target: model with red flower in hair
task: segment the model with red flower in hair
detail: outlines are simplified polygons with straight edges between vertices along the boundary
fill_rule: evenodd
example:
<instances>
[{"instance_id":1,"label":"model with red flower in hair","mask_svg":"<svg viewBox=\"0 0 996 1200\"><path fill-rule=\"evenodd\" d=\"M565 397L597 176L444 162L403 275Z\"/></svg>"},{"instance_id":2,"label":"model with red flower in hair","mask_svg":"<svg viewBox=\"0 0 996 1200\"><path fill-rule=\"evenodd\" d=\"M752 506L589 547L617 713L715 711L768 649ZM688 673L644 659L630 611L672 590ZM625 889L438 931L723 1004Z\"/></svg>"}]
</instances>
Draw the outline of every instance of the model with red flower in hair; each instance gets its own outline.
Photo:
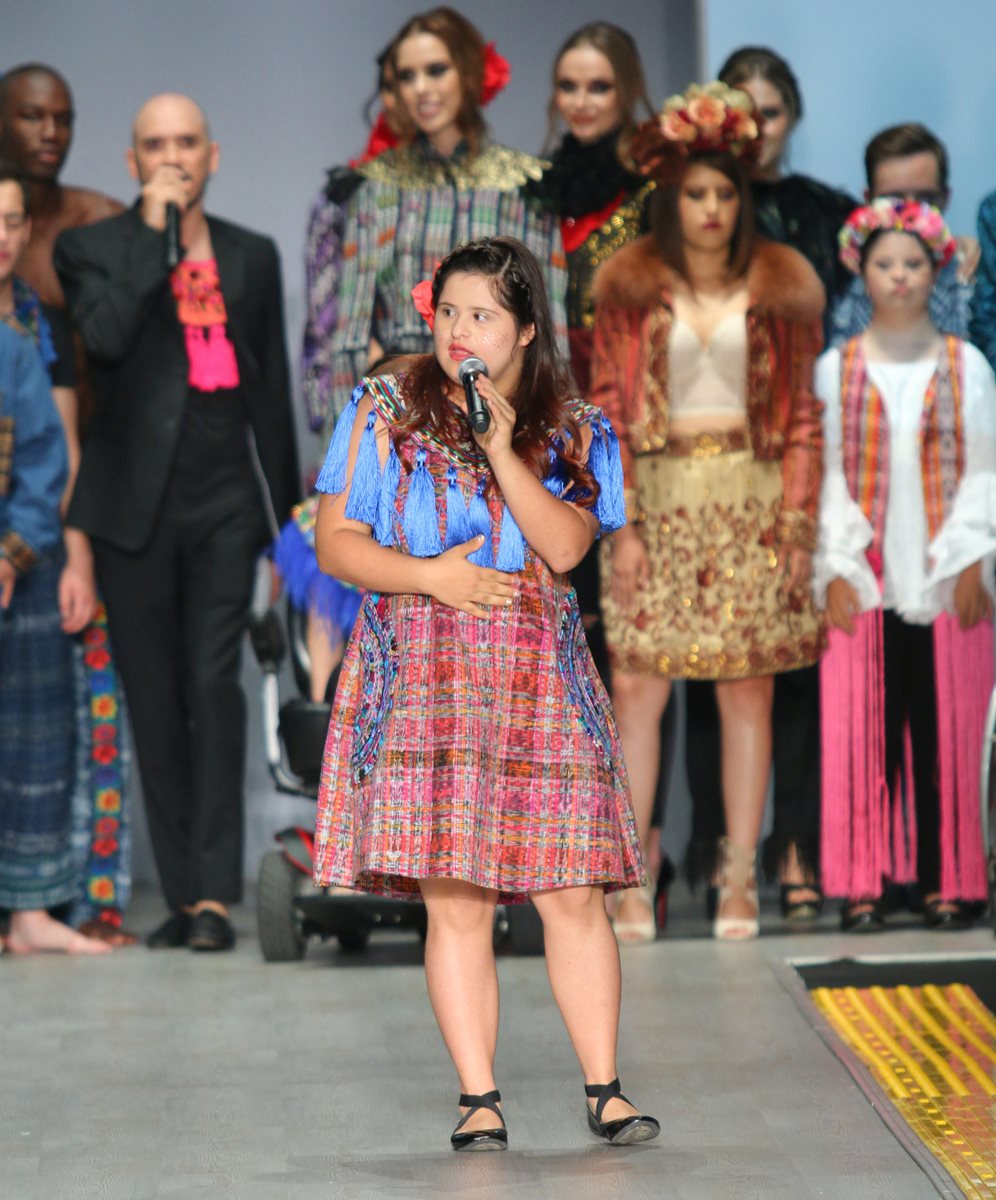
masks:
<instances>
[{"instance_id":1,"label":"model with red flower in hair","mask_svg":"<svg viewBox=\"0 0 996 1200\"><path fill-rule=\"evenodd\" d=\"M399 144L349 168L333 169L312 213L308 255L308 313L304 344L304 391L311 427L328 437L356 382L382 354L421 353L429 348L432 336L411 302L411 291L458 244L481 236L508 235L524 240L541 264L559 334L563 335L566 276L558 221L525 198L523 185L542 174L541 161L489 140L482 109L510 79L510 66L467 18L445 5L413 16L392 39L382 65L382 80L391 87L390 120ZM356 612L358 596L318 573L313 550L314 505L308 502L295 525L286 528L277 549L277 560L294 603L320 618L323 629L311 621L312 690L320 699Z\"/></svg>"}]
</instances>

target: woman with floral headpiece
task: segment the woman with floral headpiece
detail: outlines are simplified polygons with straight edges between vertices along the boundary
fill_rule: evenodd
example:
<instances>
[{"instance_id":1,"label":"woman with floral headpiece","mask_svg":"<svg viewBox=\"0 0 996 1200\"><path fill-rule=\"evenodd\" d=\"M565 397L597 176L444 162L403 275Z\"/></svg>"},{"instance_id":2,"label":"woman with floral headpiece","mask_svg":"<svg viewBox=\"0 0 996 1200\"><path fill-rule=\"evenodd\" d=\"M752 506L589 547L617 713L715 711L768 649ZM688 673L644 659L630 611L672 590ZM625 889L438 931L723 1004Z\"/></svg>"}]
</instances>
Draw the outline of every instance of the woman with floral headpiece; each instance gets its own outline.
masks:
<instances>
[{"instance_id":1,"label":"woman with floral headpiece","mask_svg":"<svg viewBox=\"0 0 996 1200\"><path fill-rule=\"evenodd\" d=\"M397 144L344 168L333 169L311 215L308 255L308 313L304 341L304 396L312 428L328 437L349 400L354 383L381 354L424 353L432 343L423 321L411 303L411 292L456 245L481 236L506 235L522 239L541 262L559 336L564 337L565 268L558 222L524 197L524 185L542 175L540 160L489 140L482 109L509 82L509 64L466 17L444 5L412 16L392 39L380 68L381 80L394 91L385 134L397 137ZM335 647L348 632L358 604L356 594L319 575L313 551L314 505L309 502L302 510L296 528L287 528L275 555L293 600L320 617ZM325 639L311 639L313 650L326 650ZM324 691L324 680L312 678L316 695ZM326 677L337 655L327 658Z\"/></svg>"},{"instance_id":2,"label":"woman with floral headpiece","mask_svg":"<svg viewBox=\"0 0 996 1200\"><path fill-rule=\"evenodd\" d=\"M937 274L957 249L939 210L925 203L884 197L854 212L840 232L841 260L864 281L874 314L865 332L825 354L817 364L816 391L825 404L825 468L814 579L818 599L825 599L831 641L821 666L823 726L823 880L827 893L845 897L841 920L844 930L874 932L884 928L879 902L884 880L919 883L928 928L959 929L971 922L971 904L986 899L987 883L978 807L978 774L987 705L993 685L993 561L996 556L996 381L983 355L973 346L934 327L927 305Z\"/></svg>"},{"instance_id":3,"label":"woman with floral headpiece","mask_svg":"<svg viewBox=\"0 0 996 1200\"><path fill-rule=\"evenodd\" d=\"M856 205L856 200L841 190L790 169L791 141L804 115L804 97L794 71L784 58L768 47L747 44L732 51L718 71L720 81L749 93L761 118L761 146L749 172L757 231L766 238L792 246L806 257L818 274L825 290L824 335L829 336L833 298L844 293L852 280L836 254L839 227ZM780 673L776 678L773 705L773 823L761 853L765 875L779 879L782 915L795 925L816 921L822 912L823 900L819 885L820 799L820 728L818 667ZM693 881L701 871L707 874L717 839L724 831L719 770L719 721L712 684L692 684L686 689L688 782L693 799L693 826L686 868Z\"/></svg>"},{"instance_id":4,"label":"woman with floral headpiece","mask_svg":"<svg viewBox=\"0 0 996 1200\"><path fill-rule=\"evenodd\" d=\"M631 778L636 816L652 804L658 767L657 727L674 678L715 679L722 729L722 776L727 835L721 842L720 893L713 933L735 941L757 936L759 926L754 861L770 771L773 675L816 662L822 647L822 628L811 603L809 583L821 469L821 427L811 387L813 361L820 344L823 290L813 269L797 251L755 237L748 170L759 143L753 105L746 93L715 83L669 99L660 117L641 126L631 145L634 162L658 184L650 205L651 233L621 249L597 275L593 401L610 413L622 441L628 523L602 550L602 600L612 668L612 695Z\"/></svg>"}]
</instances>

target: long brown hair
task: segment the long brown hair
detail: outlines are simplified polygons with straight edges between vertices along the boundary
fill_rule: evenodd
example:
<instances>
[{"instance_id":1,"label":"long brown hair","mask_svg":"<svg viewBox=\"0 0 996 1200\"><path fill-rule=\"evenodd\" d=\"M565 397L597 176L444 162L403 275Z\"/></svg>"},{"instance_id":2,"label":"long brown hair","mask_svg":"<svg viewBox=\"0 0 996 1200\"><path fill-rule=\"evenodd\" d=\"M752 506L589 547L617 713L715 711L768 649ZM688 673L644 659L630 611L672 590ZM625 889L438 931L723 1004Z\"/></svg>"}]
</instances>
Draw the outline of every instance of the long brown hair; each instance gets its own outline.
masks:
<instances>
[{"instance_id":1,"label":"long brown hair","mask_svg":"<svg viewBox=\"0 0 996 1200\"><path fill-rule=\"evenodd\" d=\"M728 264L731 278L736 279L745 275L754 252L756 236L751 186L747 172L737 158L726 152L705 152L690 155L680 178L670 186L660 186L649 196L649 225L662 261L689 283L679 208L679 197L687 172L692 166L701 165L714 169L726 177L736 188L740 203L738 216L729 248Z\"/></svg>"},{"instance_id":2,"label":"long brown hair","mask_svg":"<svg viewBox=\"0 0 996 1200\"><path fill-rule=\"evenodd\" d=\"M594 504L599 490L593 476L581 460L582 442L580 429L567 404L575 390L570 372L559 353L543 277L536 258L522 242L510 237L487 237L466 244L452 251L437 269L433 282L432 303L436 308L448 277L460 273L484 276L497 303L513 317L518 332L532 324L536 332L524 350L518 386L508 399L517 412L512 448L538 478L544 478L550 467L551 430L561 433L563 445L557 450L569 482L566 491L579 488L584 496L576 501L587 508ZM450 445L471 445L469 425L446 399L446 390L451 385L434 354L415 358L402 384L407 415L395 426L397 440L417 431L429 431Z\"/></svg>"},{"instance_id":3,"label":"long brown hair","mask_svg":"<svg viewBox=\"0 0 996 1200\"><path fill-rule=\"evenodd\" d=\"M589 46L603 54L611 65L620 105L621 117L620 142L631 135L639 120L653 115L654 110L648 95L642 63L635 40L627 31L616 25L603 21L595 21L582 26L568 37L555 56L552 72L552 92L548 107L548 128L545 149L552 149L556 144L559 119L556 101L558 68L565 54L574 49Z\"/></svg>"},{"instance_id":4,"label":"long brown hair","mask_svg":"<svg viewBox=\"0 0 996 1200\"><path fill-rule=\"evenodd\" d=\"M461 104L457 116L457 124L472 153L476 153L486 132L486 125L480 108L480 97L483 81L485 42L479 30L464 16L448 6L441 6L413 16L393 39L388 51L388 60L393 86L398 102L393 117L398 125L402 142L412 142L418 129L400 98L398 83L398 53L401 43L410 36L428 34L436 37L444 44L461 81Z\"/></svg>"},{"instance_id":5,"label":"long brown hair","mask_svg":"<svg viewBox=\"0 0 996 1200\"><path fill-rule=\"evenodd\" d=\"M797 79L787 61L771 49L760 46L744 46L732 52L723 64L718 74L719 80L731 87L739 87L753 79L760 79L772 85L779 93L788 113L790 126L794 127L803 116L803 100Z\"/></svg>"}]
</instances>

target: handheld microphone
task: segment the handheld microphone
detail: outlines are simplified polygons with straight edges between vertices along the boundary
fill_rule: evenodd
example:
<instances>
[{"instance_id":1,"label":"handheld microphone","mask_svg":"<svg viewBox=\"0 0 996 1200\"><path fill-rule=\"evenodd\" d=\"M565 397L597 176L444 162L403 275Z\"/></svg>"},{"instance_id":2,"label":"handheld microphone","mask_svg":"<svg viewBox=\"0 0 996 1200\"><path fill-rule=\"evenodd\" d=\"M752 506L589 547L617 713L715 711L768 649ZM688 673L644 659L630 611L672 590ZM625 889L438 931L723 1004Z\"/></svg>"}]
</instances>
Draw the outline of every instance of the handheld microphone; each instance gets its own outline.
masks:
<instances>
[{"instance_id":1,"label":"handheld microphone","mask_svg":"<svg viewBox=\"0 0 996 1200\"><path fill-rule=\"evenodd\" d=\"M171 271L177 267L181 259L180 230L180 215L178 206L170 201L166 206L165 247L165 263L167 270Z\"/></svg>"},{"instance_id":2,"label":"handheld microphone","mask_svg":"<svg viewBox=\"0 0 996 1200\"><path fill-rule=\"evenodd\" d=\"M490 413L481 398L475 385L477 378L482 375L487 377L489 373L486 363L478 357L472 356L462 361L458 369L458 378L464 387L469 421L473 430L478 433L485 433L490 425Z\"/></svg>"}]
</instances>

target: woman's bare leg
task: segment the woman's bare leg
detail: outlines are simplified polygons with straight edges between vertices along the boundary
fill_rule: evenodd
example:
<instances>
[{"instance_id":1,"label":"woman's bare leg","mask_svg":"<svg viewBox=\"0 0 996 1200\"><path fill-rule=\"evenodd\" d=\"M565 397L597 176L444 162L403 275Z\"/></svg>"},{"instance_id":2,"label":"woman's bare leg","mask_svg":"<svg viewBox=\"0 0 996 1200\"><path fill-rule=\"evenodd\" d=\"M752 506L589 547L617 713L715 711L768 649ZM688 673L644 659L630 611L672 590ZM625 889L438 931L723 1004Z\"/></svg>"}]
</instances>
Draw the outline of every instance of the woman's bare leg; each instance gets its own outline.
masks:
<instances>
[{"instance_id":1,"label":"woman's bare leg","mask_svg":"<svg viewBox=\"0 0 996 1200\"><path fill-rule=\"evenodd\" d=\"M773 693L773 676L716 682L716 698L720 714L722 745L722 784L727 836L734 845L753 851L758 843L770 776L772 747L771 712ZM728 897L722 915L731 918L756 916L753 904L743 892Z\"/></svg>"},{"instance_id":2,"label":"woman's bare leg","mask_svg":"<svg viewBox=\"0 0 996 1200\"><path fill-rule=\"evenodd\" d=\"M652 861L651 821L657 789L660 764L660 723L671 693L671 681L665 678L612 670L612 702L630 782L635 819L645 862ZM645 918L646 901L641 891L632 889L620 893L616 908L616 918L622 924L641 921Z\"/></svg>"},{"instance_id":3,"label":"woman's bare leg","mask_svg":"<svg viewBox=\"0 0 996 1200\"><path fill-rule=\"evenodd\" d=\"M605 1084L617 1077L616 1056L621 987L618 947L606 912L602 888L577 887L533 893L532 898L543 922L546 962L552 990L583 1072L586 1084ZM635 1108L615 1098L606 1105L602 1115L603 1122L637 1114Z\"/></svg>"},{"instance_id":4,"label":"woman's bare leg","mask_svg":"<svg viewBox=\"0 0 996 1200\"><path fill-rule=\"evenodd\" d=\"M425 948L425 970L429 996L443 1039L457 1071L461 1092L480 1095L495 1088L494 1068L499 1018L499 993L493 946L493 930L497 893L456 879L420 879L419 886L427 907L428 924ZM465 1132L495 1127L495 1114L486 1108L475 1114L463 1128Z\"/></svg>"}]
</instances>

